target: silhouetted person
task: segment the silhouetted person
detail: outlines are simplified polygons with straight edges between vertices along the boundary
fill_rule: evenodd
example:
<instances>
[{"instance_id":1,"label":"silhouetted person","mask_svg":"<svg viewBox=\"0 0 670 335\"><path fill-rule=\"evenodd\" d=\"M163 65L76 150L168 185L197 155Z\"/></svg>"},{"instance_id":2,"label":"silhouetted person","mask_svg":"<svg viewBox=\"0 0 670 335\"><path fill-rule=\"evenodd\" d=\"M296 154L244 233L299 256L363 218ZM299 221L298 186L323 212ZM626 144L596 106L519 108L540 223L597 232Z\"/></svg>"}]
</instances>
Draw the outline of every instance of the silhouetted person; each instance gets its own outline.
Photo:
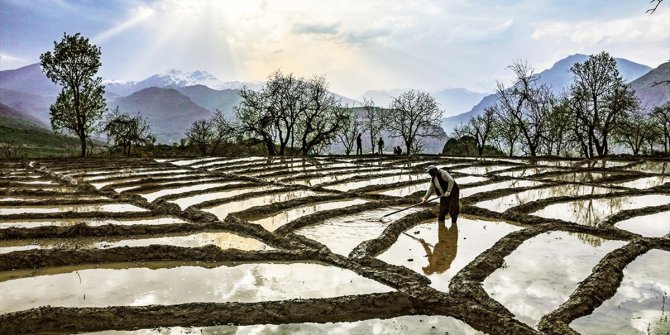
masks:
<instances>
[{"instance_id":1,"label":"silhouetted person","mask_svg":"<svg viewBox=\"0 0 670 335\"><path fill-rule=\"evenodd\" d=\"M444 221L438 221L438 241L431 251L430 245L422 239L419 240L423 247L427 255L428 265L422 268L424 273L428 275L435 273L441 273L449 269L457 254L458 232L457 224L454 221L448 229L446 226Z\"/></svg>"},{"instance_id":2,"label":"silhouetted person","mask_svg":"<svg viewBox=\"0 0 670 335\"><path fill-rule=\"evenodd\" d=\"M356 143L357 147L356 151L357 155L362 155L362 135L363 134L359 133L356 139Z\"/></svg>"},{"instance_id":3,"label":"silhouetted person","mask_svg":"<svg viewBox=\"0 0 670 335\"><path fill-rule=\"evenodd\" d=\"M399 145L397 148L398 155L402 155L402 149Z\"/></svg>"},{"instance_id":4,"label":"silhouetted person","mask_svg":"<svg viewBox=\"0 0 670 335\"><path fill-rule=\"evenodd\" d=\"M378 143L377 142L378 146L378 152L379 154L383 154L384 142L382 138L383 137L380 137Z\"/></svg>"},{"instance_id":5,"label":"silhouetted person","mask_svg":"<svg viewBox=\"0 0 670 335\"><path fill-rule=\"evenodd\" d=\"M438 220L443 222L445 219L446 213L449 213L452 223L456 223L458 215L460 211L459 198L459 186L446 170L439 169L433 165L429 165L426 171L431 177L431 181L427 191L421 202L421 203L425 203L434 191L440 198L440 212Z\"/></svg>"}]
</instances>

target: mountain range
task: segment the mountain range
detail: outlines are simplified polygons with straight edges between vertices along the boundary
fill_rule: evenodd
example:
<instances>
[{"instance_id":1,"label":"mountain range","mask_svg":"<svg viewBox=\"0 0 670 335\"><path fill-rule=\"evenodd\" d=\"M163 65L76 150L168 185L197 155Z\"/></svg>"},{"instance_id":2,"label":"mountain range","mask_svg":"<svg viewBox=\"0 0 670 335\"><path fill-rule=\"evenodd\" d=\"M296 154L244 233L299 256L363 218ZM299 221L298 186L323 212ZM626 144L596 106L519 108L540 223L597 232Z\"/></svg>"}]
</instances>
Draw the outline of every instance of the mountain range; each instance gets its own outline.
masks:
<instances>
[{"instance_id":1,"label":"mountain range","mask_svg":"<svg viewBox=\"0 0 670 335\"><path fill-rule=\"evenodd\" d=\"M643 106L656 106L665 101L670 100L666 94L666 98L659 98L660 95L651 91L665 91L666 93L670 90L670 86L653 88L653 90L650 89L650 84L637 84L636 80L646 74L650 75L648 81L653 81L652 77L655 78L663 76L654 74L658 69L664 68L666 72L665 77L667 80L667 66L662 65L656 69L621 58L615 58L618 70L625 81L630 83L635 90L638 98ZM542 71L535 75L537 79L538 84L546 84L550 86L554 94L559 95L562 91L567 90L573 81L573 77L569 69L575 64L585 62L590 56L582 54L574 54L557 62L549 69ZM443 127L448 134L452 133L454 128L468 121L471 118L483 114L485 108L496 104L498 99L495 93L484 97L467 112L457 115L449 117L443 119Z\"/></svg>"},{"instance_id":2,"label":"mountain range","mask_svg":"<svg viewBox=\"0 0 670 335\"><path fill-rule=\"evenodd\" d=\"M234 107L240 103L239 89L244 86L254 89L260 88L263 82L224 82L204 71L184 72L177 70L170 70L165 73L154 75L140 81L104 81L108 106L112 108L118 106L121 111L133 114L140 113L149 119L152 129L160 143L171 143L179 140L194 120L209 118L216 110L220 110L228 117L234 117ZM0 103L5 116L25 120L45 128L50 128L49 107L60 91L60 87L53 84L42 72L38 63L13 70L0 71ZM670 100L670 85L653 85L653 83L670 78L670 63L666 63L655 69L623 59L616 59L618 68L625 80L629 81L643 105L650 108ZM443 119L443 127L448 134L457 125L482 112L486 106L495 104L497 95L470 91L462 88L452 88L431 92L447 115L455 115ZM549 84L556 93L568 87L572 80L569 69L573 64L589 59L587 55L576 54L559 61L550 68L537 74L539 82ZM404 89L367 91L354 100L334 93L350 106L357 106L363 98L373 99L378 106L387 107L393 97L402 93Z\"/></svg>"}]
</instances>

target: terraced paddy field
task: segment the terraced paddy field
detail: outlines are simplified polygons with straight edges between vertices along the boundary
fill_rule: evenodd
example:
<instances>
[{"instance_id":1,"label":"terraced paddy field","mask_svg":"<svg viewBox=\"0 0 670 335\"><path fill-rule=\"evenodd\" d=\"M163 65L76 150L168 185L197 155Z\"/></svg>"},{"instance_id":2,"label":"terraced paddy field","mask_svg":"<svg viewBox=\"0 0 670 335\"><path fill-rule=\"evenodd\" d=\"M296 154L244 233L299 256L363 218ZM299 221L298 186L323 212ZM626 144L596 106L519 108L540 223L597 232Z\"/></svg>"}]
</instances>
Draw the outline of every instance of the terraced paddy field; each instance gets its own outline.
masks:
<instances>
[{"instance_id":1,"label":"terraced paddy field","mask_svg":"<svg viewBox=\"0 0 670 335\"><path fill-rule=\"evenodd\" d=\"M220 157L169 159L71 159L0 162L0 334L584 334L670 334L668 293L670 288L670 160L567 160L483 159L430 156L403 157L393 156L327 156L306 158ZM432 163L448 170L461 186L461 215L456 224L438 223L436 202L393 213L419 202L430 182L424 168Z\"/></svg>"}]
</instances>

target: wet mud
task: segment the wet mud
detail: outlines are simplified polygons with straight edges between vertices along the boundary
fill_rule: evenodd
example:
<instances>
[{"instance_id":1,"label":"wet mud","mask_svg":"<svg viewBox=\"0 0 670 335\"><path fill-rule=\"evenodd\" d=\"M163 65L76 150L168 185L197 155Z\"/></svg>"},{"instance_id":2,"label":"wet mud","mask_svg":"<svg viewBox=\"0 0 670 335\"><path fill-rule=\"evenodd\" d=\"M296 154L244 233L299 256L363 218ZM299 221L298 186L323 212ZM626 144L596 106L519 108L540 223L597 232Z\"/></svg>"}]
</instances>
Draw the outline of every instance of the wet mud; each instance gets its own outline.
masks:
<instances>
[{"instance_id":1,"label":"wet mud","mask_svg":"<svg viewBox=\"0 0 670 335\"><path fill-rule=\"evenodd\" d=\"M70 226L10 226L0 230L0 241L21 241L20 245L30 244L30 239L88 238L159 239L166 236L202 233L230 233L258 241L272 250L240 250L207 244L188 247L164 244L75 249L58 248L19 250L0 254L0 278L5 281L50 273L66 273L78 269L97 269L121 262L140 268L159 262L180 262L210 268L222 263L243 264L306 262L353 271L357 275L392 288L390 292L333 297L252 302L202 302L165 305L88 307L40 307L0 315L0 334L45 334L196 326L347 322L418 315L439 315L457 318L476 330L492 334L576 334L570 323L589 314L613 297L622 281L624 269L639 256L651 250L670 250L670 236L646 236L617 227L618 222L670 211L670 204L663 203L615 212L593 227L561 217L545 218L529 214L555 204L630 196L670 196L670 183L656 183L647 189L635 187L634 181L666 174L668 160L570 160L476 159L428 156L409 157L367 156L363 157L331 156L320 159L215 158L199 159L187 158L158 161L151 159L69 159L0 162L0 199L0 207L45 207L131 204L143 212L112 212L108 211L0 214L0 222L73 220L81 222ZM434 289L428 277L405 266L390 264L377 258L407 233L424 222L437 219L437 204L430 204L385 223L386 227L358 244L347 254L333 253L319 236L305 237L299 231L321 228L340 219L389 208L414 205L423 194L418 192L402 197L377 193L428 182L428 178L375 185L374 179L401 174L421 174L426 163L447 168L457 180L473 180L463 185L462 191L476 190L461 198L461 216L516 226L517 230L507 234L460 269L448 283L448 293ZM542 316L538 325L525 323L482 287L484 282L496 271L507 266L505 260L528 241L550 232L565 232L586 244L609 240L625 243L605 255L559 307ZM474 204L523 192L561 186L593 186L611 188L611 193L549 196L539 199L523 199L501 212ZM252 222L304 206L359 199L366 201L344 207L313 211L270 231ZM285 201L263 203L228 214L223 221L205 209L264 196L308 190L314 194ZM238 183L162 196L150 202L141 195L175 188L222 182ZM85 224L97 220L146 220L170 217L181 221L167 224ZM360 174L311 188L300 183L310 179L346 175L360 170ZM326 186L358 181L367 186L345 191L331 190ZM171 201L200 196L206 200L184 209ZM211 194L247 188L250 192L219 198L206 199ZM501 189L499 183L516 181L528 186ZM96 183L111 183L98 189ZM485 174L486 180L472 179ZM578 177L598 174L598 178ZM44 184L27 184L38 180Z\"/></svg>"}]
</instances>

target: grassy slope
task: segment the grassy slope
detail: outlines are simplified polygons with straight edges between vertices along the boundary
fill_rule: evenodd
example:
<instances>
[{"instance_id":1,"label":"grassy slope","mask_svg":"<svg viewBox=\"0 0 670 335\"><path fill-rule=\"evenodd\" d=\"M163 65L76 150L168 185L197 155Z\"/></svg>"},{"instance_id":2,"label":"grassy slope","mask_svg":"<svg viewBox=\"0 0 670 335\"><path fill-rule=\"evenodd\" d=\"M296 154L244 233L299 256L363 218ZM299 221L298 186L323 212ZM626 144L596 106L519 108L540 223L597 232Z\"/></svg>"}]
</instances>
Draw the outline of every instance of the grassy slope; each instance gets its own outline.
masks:
<instances>
[{"instance_id":1,"label":"grassy slope","mask_svg":"<svg viewBox=\"0 0 670 335\"><path fill-rule=\"evenodd\" d=\"M42 157L65 156L76 155L79 149L79 140L75 138L62 135L58 135L49 130L45 129L23 120L0 116L0 147L2 150L0 157L7 157L7 147L18 148L17 157Z\"/></svg>"}]
</instances>

